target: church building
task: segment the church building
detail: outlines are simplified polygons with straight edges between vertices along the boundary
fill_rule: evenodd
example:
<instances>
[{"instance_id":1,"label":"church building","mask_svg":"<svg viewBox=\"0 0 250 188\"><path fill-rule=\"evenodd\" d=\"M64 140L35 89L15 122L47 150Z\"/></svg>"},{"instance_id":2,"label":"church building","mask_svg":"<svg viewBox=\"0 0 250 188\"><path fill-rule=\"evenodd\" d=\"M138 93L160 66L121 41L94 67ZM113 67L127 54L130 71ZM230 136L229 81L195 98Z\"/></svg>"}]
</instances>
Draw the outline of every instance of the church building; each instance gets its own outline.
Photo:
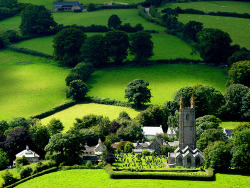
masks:
<instances>
[{"instance_id":1,"label":"church building","mask_svg":"<svg viewBox=\"0 0 250 188\"><path fill-rule=\"evenodd\" d=\"M174 152L170 153L168 153L168 163L171 165L181 166L188 167L195 167L202 166L203 164L204 156L203 158L203 153L197 148L196 147L196 135L195 114L195 108L194 99L192 95L190 107L184 107L182 96L180 99L179 121L179 146Z\"/></svg>"}]
</instances>

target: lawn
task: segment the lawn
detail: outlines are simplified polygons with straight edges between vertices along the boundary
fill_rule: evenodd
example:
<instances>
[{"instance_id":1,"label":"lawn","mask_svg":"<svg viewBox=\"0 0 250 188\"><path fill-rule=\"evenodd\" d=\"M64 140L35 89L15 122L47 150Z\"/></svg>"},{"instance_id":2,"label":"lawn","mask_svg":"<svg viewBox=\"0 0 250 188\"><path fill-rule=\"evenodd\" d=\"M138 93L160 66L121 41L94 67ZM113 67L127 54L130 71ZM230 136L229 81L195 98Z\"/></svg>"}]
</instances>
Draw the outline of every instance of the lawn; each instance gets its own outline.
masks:
<instances>
[{"instance_id":1,"label":"lawn","mask_svg":"<svg viewBox=\"0 0 250 188\"><path fill-rule=\"evenodd\" d=\"M244 123L243 122L233 121L224 121L226 122L222 122L220 126L227 129L233 129L239 125L240 123Z\"/></svg>"},{"instance_id":2,"label":"lawn","mask_svg":"<svg viewBox=\"0 0 250 188\"><path fill-rule=\"evenodd\" d=\"M50 188L63 187L86 187L90 188L113 187L120 187L124 188L131 187L137 188L154 187L177 187L184 188L203 187L217 188L220 187L226 188L233 187L245 188L249 187L250 176L237 175L216 174L216 181L198 181L176 180L171 180L149 179L110 179L107 173L103 170L87 170L75 170L61 171L41 176L28 181L17 186L17 188L25 188L30 187L35 188L52 187Z\"/></svg>"},{"instance_id":3,"label":"lawn","mask_svg":"<svg viewBox=\"0 0 250 188\"><path fill-rule=\"evenodd\" d=\"M233 41L233 44L238 44L242 47L247 47L245 48L250 49L250 31L249 33L250 27L250 19L236 18L229 17L213 16L204 15L184 14L180 14L178 18L178 20L184 23L185 24L190 21L197 21L203 23L205 28L216 28L228 33Z\"/></svg>"},{"instance_id":4,"label":"lawn","mask_svg":"<svg viewBox=\"0 0 250 188\"><path fill-rule=\"evenodd\" d=\"M91 103L87 103L85 104L79 104L62 111L59 112L46 118L42 119L42 124L46 125L52 118L60 119L63 124L65 127L64 131L67 131L71 126L72 128L74 121L75 123L75 118L81 118L86 115L92 114L99 115L108 116L111 121L114 119L118 118L120 112L125 111L129 114L131 118L134 118L140 113L131 108L115 106L110 105L106 105Z\"/></svg>"},{"instance_id":5,"label":"lawn","mask_svg":"<svg viewBox=\"0 0 250 188\"><path fill-rule=\"evenodd\" d=\"M174 36L161 33L163 34L152 34L152 40L154 44L154 56L150 60L165 59L185 58L190 59L200 59L199 55L191 55L192 50L190 46L182 40ZM48 54L53 54L53 36L46 36L48 37L44 37L32 39L20 42L15 44L15 46L20 47L22 47L42 52ZM89 36L96 34L97 33L85 33ZM131 56L127 58L129 58L131 61L132 57ZM103 34L105 33L100 33Z\"/></svg>"},{"instance_id":6,"label":"lawn","mask_svg":"<svg viewBox=\"0 0 250 188\"><path fill-rule=\"evenodd\" d=\"M66 101L65 92L65 78L70 70L66 68L58 67L54 61L43 58L10 51L2 50L0 53L0 100L0 120L9 120L14 117L27 117L42 112L62 103Z\"/></svg>"},{"instance_id":7,"label":"lawn","mask_svg":"<svg viewBox=\"0 0 250 188\"><path fill-rule=\"evenodd\" d=\"M175 8L179 7L183 9L190 9L190 8L203 11L206 12L219 12L217 11L224 12L234 12L243 14L246 13L250 14L250 3L248 2L244 2L226 1L205 1L207 2L201 1L203 2L196 2L170 3L165 4L160 6L159 9L160 10L164 8Z\"/></svg>"},{"instance_id":8,"label":"lawn","mask_svg":"<svg viewBox=\"0 0 250 188\"><path fill-rule=\"evenodd\" d=\"M125 67L107 68L99 70L93 73L87 83L90 88L88 95L91 96L106 97L112 99L123 100L127 101L124 98L124 91L127 85L127 83L135 79L142 79L147 82L149 82L149 88L151 89L151 93L153 97L151 99L152 104L158 104L163 105L167 101L172 100L175 93L182 87L189 86L193 86L197 84L200 84L212 86L223 93L224 93L227 77L223 68L219 68L214 66L203 65L197 64L162 64L160 65L155 65L145 66L140 68L136 67L130 68Z\"/></svg>"}]
</instances>

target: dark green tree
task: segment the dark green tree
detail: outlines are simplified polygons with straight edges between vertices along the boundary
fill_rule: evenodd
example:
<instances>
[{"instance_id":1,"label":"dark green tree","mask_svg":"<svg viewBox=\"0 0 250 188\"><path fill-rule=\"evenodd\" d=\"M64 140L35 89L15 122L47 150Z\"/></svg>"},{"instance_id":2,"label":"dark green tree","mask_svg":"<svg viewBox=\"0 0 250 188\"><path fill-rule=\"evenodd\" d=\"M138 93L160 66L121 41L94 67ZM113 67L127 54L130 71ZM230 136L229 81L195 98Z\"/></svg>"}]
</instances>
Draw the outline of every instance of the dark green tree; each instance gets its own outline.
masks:
<instances>
[{"instance_id":1,"label":"dark green tree","mask_svg":"<svg viewBox=\"0 0 250 188\"><path fill-rule=\"evenodd\" d=\"M174 97L175 104L176 102L178 105L178 110L179 108L179 104L181 96L183 101L184 107L186 107L190 106L190 100L193 93L193 88L189 86L185 86L187 87L183 87L177 91Z\"/></svg>"},{"instance_id":2,"label":"dark green tree","mask_svg":"<svg viewBox=\"0 0 250 188\"><path fill-rule=\"evenodd\" d=\"M89 3L87 9L88 12L91 12L96 10L94 3Z\"/></svg>"},{"instance_id":3,"label":"dark green tree","mask_svg":"<svg viewBox=\"0 0 250 188\"><path fill-rule=\"evenodd\" d=\"M229 65L233 65L232 64L239 61L250 60L250 51L245 48L241 48L241 49L233 53L231 57L229 57L228 62Z\"/></svg>"},{"instance_id":4,"label":"dark green tree","mask_svg":"<svg viewBox=\"0 0 250 188\"><path fill-rule=\"evenodd\" d=\"M162 17L162 23L166 26L168 30L175 30L177 29L178 19L177 21L178 14L176 10L174 9L168 8L164 11L166 12Z\"/></svg>"},{"instance_id":5,"label":"dark green tree","mask_svg":"<svg viewBox=\"0 0 250 188\"><path fill-rule=\"evenodd\" d=\"M56 26L56 22L54 20L50 11L48 10L43 6L32 5L28 5L22 10L21 15L21 23L19 27L22 34L25 35L45 35L51 32L51 28Z\"/></svg>"},{"instance_id":6,"label":"dark green tree","mask_svg":"<svg viewBox=\"0 0 250 188\"><path fill-rule=\"evenodd\" d=\"M67 98L72 98L74 100L79 101L83 101L88 90L88 89L85 83L81 80L72 80L74 81L70 82L69 88L67 92Z\"/></svg>"},{"instance_id":7,"label":"dark green tree","mask_svg":"<svg viewBox=\"0 0 250 188\"><path fill-rule=\"evenodd\" d=\"M99 35L94 35L87 38L81 49L82 57L85 61L90 62L96 67L101 67L107 65L108 59L108 51L106 43L106 41L105 36L97 34Z\"/></svg>"},{"instance_id":8,"label":"dark green tree","mask_svg":"<svg viewBox=\"0 0 250 188\"><path fill-rule=\"evenodd\" d=\"M234 134L235 135L242 131L250 129L250 122L243 122L239 124L233 129L233 133L232 134L234 138Z\"/></svg>"},{"instance_id":9,"label":"dark green tree","mask_svg":"<svg viewBox=\"0 0 250 188\"><path fill-rule=\"evenodd\" d=\"M127 57L128 53L129 43L128 35L125 32L121 31L110 31L106 33L106 42L108 50L108 53L110 60L116 64L121 64L123 60Z\"/></svg>"},{"instance_id":10,"label":"dark green tree","mask_svg":"<svg viewBox=\"0 0 250 188\"><path fill-rule=\"evenodd\" d=\"M108 22L108 27L111 29L115 29L115 30L120 28L121 26L122 21L120 19L117 15L114 14L110 16Z\"/></svg>"},{"instance_id":11,"label":"dark green tree","mask_svg":"<svg viewBox=\"0 0 250 188\"><path fill-rule=\"evenodd\" d=\"M227 86L228 86L232 84L241 84L250 87L250 60L245 60L247 61L240 61L232 64L232 66L229 71L228 73L228 77Z\"/></svg>"},{"instance_id":12,"label":"dark green tree","mask_svg":"<svg viewBox=\"0 0 250 188\"><path fill-rule=\"evenodd\" d=\"M144 81L140 79L135 79L127 84L127 88L125 90L125 98L128 98L129 102L134 102L135 106L137 107L141 107L143 103L150 102L151 94L150 89L148 89L149 83Z\"/></svg>"},{"instance_id":13,"label":"dark green tree","mask_svg":"<svg viewBox=\"0 0 250 188\"><path fill-rule=\"evenodd\" d=\"M226 135L223 133L222 129L210 129L206 130L202 135L201 133L199 140L197 142L197 147L201 150L203 151L208 145L216 141L221 141L225 142L227 139Z\"/></svg>"},{"instance_id":14,"label":"dark green tree","mask_svg":"<svg viewBox=\"0 0 250 188\"><path fill-rule=\"evenodd\" d=\"M1 121L0 122L0 130L3 134L9 127L9 126L7 122L8 121L3 120Z\"/></svg>"},{"instance_id":15,"label":"dark green tree","mask_svg":"<svg viewBox=\"0 0 250 188\"><path fill-rule=\"evenodd\" d=\"M197 40L196 36L198 32L202 31L203 27L203 23L194 21L190 21L185 25L184 29L183 34L184 32L184 37L187 38L188 38L194 41L195 42L197 42Z\"/></svg>"},{"instance_id":16,"label":"dark green tree","mask_svg":"<svg viewBox=\"0 0 250 188\"><path fill-rule=\"evenodd\" d=\"M130 45L130 53L135 56L135 61L137 61L140 63L142 63L148 60L153 54L153 43L151 39L152 37L149 33L142 31L141 31L130 35L131 44Z\"/></svg>"},{"instance_id":17,"label":"dark green tree","mask_svg":"<svg viewBox=\"0 0 250 188\"><path fill-rule=\"evenodd\" d=\"M71 67L75 66L79 63L80 59L79 58L81 53L80 50L86 38L86 34L82 31L78 29L74 28L68 28L60 31L55 35L53 40L54 54L54 59L59 61L64 65Z\"/></svg>"},{"instance_id":18,"label":"dark green tree","mask_svg":"<svg viewBox=\"0 0 250 188\"><path fill-rule=\"evenodd\" d=\"M49 130L51 136L52 134L52 136L58 133L62 133L61 132L64 128L63 124L62 123L59 119L52 118L48 124L47 126Z\"/></svg>"},{"instance_id":19,"label":"dark green tree","mask_svg":"<svg viewBox=\"0 0 250 188\"><path fill-rule=\"evenodd\" d=\"M227 63L228 58L232 55L232 52L230 44L232 43L232 41L228 33L222 31L218 29L209 28L205 28L197 34L197 38L198 42L194 46L195 51L199 52L205 63L209 63L220 64Z\"/></svg>"},{"instance_id":20,"label":"dark green tree","mask_svg":"<svg viewBox=\"0 0 250 188\"><path fill-rule=\"evenodd\" d=\"M13 118L8 122L10 130L11 129L12 129L16 127L24 127L29 128L29 127L31 123L30 121L22 117L15 117Z\"/></svg>"},{"instance_id":21,"label":"dark green tree","mask_svg":"<svg viewBox=\"0 0 250 188\"><path fill-rule=\"evenodd\" d=\"M9 159L7 153L5 152L4 151L1 147L0 150L0 170L6 169L9 163Z\"/></svg>"},{"instance_id":22,"label":"dark green tree","mask_svg":"<svg viewBox=\"0 0 250 188\"><path fill-rule=\"evenodd\" d=\"M0 5L2 5L4 7L10 8L14 8L16 6L17 2L17 0L0 0Z\"/></svg>"},{"instance_id":23,"label":"dark green tree","mask_svg":"<svg viewBox=\"0 0 250 188\"><path fill-rule=\"evenodd\" d=\"M249 90L245 97L242 98L242 105L241 110L242 114L241 118L244 120L246 120L246 121L250 119L250 90Z\"/></svg>"},{"instance_id":24,"label":"dark green tree","mask_svg":"<svg viewBox=\"0 0 250 188\"><path fill-rule=\"evenodd\" d=\"M205 115L205 116L197 118L196 121L196 137L197 141L199 139L201 134L204 134L202 133L209 129L218 129L221 122L222 121L218 118L212 115Z\"/></svg>"},{"instance_id":25,"label":"dark green tree","mask_svg":"<svg viewBox=\"0 0 250 188\"><path fill-rule=\"evenodd\" d=\"M225 144L225 142L220 141L216 141L207 146L209 147L207 147L204 151L205 159L205 166L206 168L210 167L216 170L223 171L223 170L227 170L230 166L230 162L232 157L230 153L230 149L228 145Z\"/></svg>"},{"instance_id":26,"label":"dark green tree","mask_svg":"<svg viewBox=\"0 0 250 188\"><path fill-rule=\"evenodd\" d=\"M82 129L89 128L95 126L97 126L99 123L101 118L103 118L103 116L99 116L92 114L88 114L90 115L86 115L81 118L82 119L78 118L74 119L77 121L74 124L74 128L78 129Z\"/></svg>"}]
</instances>

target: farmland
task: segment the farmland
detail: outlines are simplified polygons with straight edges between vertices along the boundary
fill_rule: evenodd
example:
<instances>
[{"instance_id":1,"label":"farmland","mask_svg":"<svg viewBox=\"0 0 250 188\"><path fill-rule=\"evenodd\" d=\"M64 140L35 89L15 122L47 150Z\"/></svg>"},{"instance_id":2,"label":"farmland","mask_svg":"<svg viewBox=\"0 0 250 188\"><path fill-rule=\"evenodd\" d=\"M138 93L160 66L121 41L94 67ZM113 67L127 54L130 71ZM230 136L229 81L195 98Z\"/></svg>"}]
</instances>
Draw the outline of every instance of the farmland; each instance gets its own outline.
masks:
<instances>
[{"instance_id":1,"label":"farmland","mask_svg":"<svg viewBox=\"0 0 250 188\"><path fill-rule=\"evenodd\" d=\"M163 64L161 65L156 65L146 66L138 68L134 67L134 68L119 67L113 68L107 68L99 70L93 73L89 80L87 82L88 86L91 88L88 94L89 96L93 96L106 97L111 99L124 100L124 91L128 82L132 81L134 79L142 79L147 82L149 82L149 87L151 90L152 95L151 102L153 104L158 104L163 105L167 100L172 100L175 93L177 91L182 87L187 86L193 86L197 84L209 85L214 87L223 93L224 93L226 80L226 76L224 73L224 69L212 66L192 64L191 65L185 64Z\"/></svg>"},{"instance_id":2,"label":"farmland","mask_svg":"<svg viewBox=\"0 0 250 188\"><path fill-rule=\"evenodd\" d=\"M98 115L102 115L108 117L111 121L114 119L118 118L120 112L125 111L128 113L131 118L135 118L139 113L139 112L134 110L134 109L123 107L107 105L98 104L90 103L86 103L84 104L79 104L62 111L43 119L42 120L42 124L46 125L52 118L60 119L60 120L63 124L65 127L64 131L67 131L71 126L72 128L74 121L75 123L75 118L81 118L86 115L93 114Z\"/></svg>"},{"instance_id":3,"label":"farmland","mask_svg":"<svg viewBox=\"0 0 250 188\"><path fill-rule=\"evenodd\" d=\"M201 1L203 2L196 2L178 3L172 3L164 4L159 7L159 11L160 10L164 8L175 8L179 7L183 9L194 9L203 11L207 13L210 12L219 12L217 11L224 12L232 12L239 13L243 14L246 13L250 14L250 5L248 2L244 2L226 1L209 1L205 2Z\"/></svg>"},{"instance_id":4,"label":"farmland","mask_svg":"<svg viewBox=\"0 0 250 188\"><path fill-rule=\"evenodd\" d=\"M24 183L17 186L17 188L32 187L36 188L43 187L66 187L65 184L68 187L88 187L92 188L101 187L134 187L138 188L151 187L197 187L209 187L213 188L222 187L228 188L233 186L236 187L247 188L249 185L250 177L241 175L220 174L216 174L216 181L200 181L170 180L148 179L110 179L107 173L103 170L69 170L67 171L61 171L45 175L28 181Z\"/></svg>"},{"instance_id":5,"label":"farmland","mask_svg":"<svg viewBox=\"0 0 250 188\"><path fill-rule=\"evenodd\" d=\"M0 52L0 57L1 61L0 68L0 119L8 120L12 118L17 116L26 117L49 109L66 101L65 92L65 82L64 80L70 69L59 67L51 60L47 59L23 54L5 50Z\"/></svg>"}]
</instances>

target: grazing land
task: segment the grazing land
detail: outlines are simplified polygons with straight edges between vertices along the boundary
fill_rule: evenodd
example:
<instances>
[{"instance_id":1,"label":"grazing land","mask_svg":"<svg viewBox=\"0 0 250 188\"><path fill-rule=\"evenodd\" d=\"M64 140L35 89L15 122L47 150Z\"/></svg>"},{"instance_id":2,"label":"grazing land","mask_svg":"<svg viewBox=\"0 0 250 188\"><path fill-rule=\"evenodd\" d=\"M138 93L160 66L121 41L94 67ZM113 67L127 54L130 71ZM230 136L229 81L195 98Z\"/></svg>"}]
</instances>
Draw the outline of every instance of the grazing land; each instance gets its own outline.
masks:
<instances>
[{"instance_id":1,"label":"grazing land","mask_svg":"<svg viewBox=\"0 0 250 188\"><path fill-rule=\"evenodd\" d=\"M0 51L0 57L1 61L0 66L0 117L1 120L9 120L14 117L27 117L47 110L66 101L65 90L65 78L71 69L66 68L58 67L54 61L43 58L5 50L2 51Z\"/></svg>"},{"instance_id":2,"label":"grazing land","mask_svg":"<svg viewBox=\"0 0 250 188\"><path fill-rule=\"evenodd\" d=\"M250 3L248 2L244 2L226 1L205 1L207 2L201 1L203 2L196 2L178 3L168 3L160 6L159 9L160 10L164 8L175 8L179 7L183 9L194 9L203 11L207 13L210 12L232 12L239 13L243 14L246 13L250 14Z\"/></svg>"},{"instance_id":3,"label":"grazing land","mask_svg":"<svg viewBox=\"0 0 250 188\"><path fill-rule=\"evenodd\" d=\"M117 118L118 118L120 112L125 111L127 112L132 119L136 117L139 113L139 112L131 108L115 106L91 103L86 103L84 104L78 104L65 110L59 112L46 118L42 119L42 124L46 125L52 118L60 119L64 126L65 127L64 132L66 132L71 126L72 128L74 121L75 123L75 118L81 118L86 115L92 114L99 115L108 116L111 121Z\"/></svg>"},{"instance_id":4,"label":"grazing land","mask_svg":"<svg viewBox=\"0 0 250 188\"><path fill-rule=\"evenodd\" d=\"M15 16L13 17L7 18L3 20L0 21L0 31L12 30L19 31L19 26L21 22L21 17L19 16Z\"/></svg>"},{"instance_id":5,"label":"grazing land","mask_svg":"<svg viewBox=\"0 0 250 188\"><path fill-rule=\"evenodd\" d=\"M149 82L149 87L151 91L152 96L151 101L152 104L158 104L163 105L167 100L172 100L175 93L182 87L189 86L193 86L197 84L200 84L212 86L223 93L224 93L227 77L225 74L225 69L212 66L195 64L162 64L158 65L153 65L141 67L142 68L136 67L130 68L124 67L107 68L95 71L87 82L87 83L90 88L88 95L91 96L106 97L111 99L122 100L124 101L125 89L127 87L127 83L135 79L142 79L147 82Z\"/></svg>"},{"instance_id":6,"label":"grazing land","mask_svg":"<svg viewBox=\"0 0 250 188\"><path fill-rule=\"evenodd\" d=\"M189 22L190 21L197 21L203 23L205 28L212 28L219 29L223 31L228 33L233 41L233 44L238 44L242 47L247 47L245 48L250 49L250 31L249 33L250 27L250 19L238 18L227 17L217 16L202 15L188 14L180 14L178 18L179 21L184 23L185 24Z\"/></svg>"},{"instance_id":7,"label":"grazing land","mask_svg":"<svg viewBox=\"0 0 250 188\"><path fill-rule=\"evenodd\" d=\"M150 60L168 59L183 58L199 60L200 59L199 55L191 55L192 50L190 46L182 40L174 36L161 33L163 34L152 34L152 40L154 44L154 56ZM48 54L52 55L53 53L53 36L46 36L48 37L44 37L32 39L20 42L15 44L18 47L22 47L34 50ZM91 36L98 33L87 33L85 33L89 36ZM132 60L132 56L128 56L128 60ZM103 33L99 33L100 34L105 34Z\"/></svg>"},{"instance_id":8,"label":"grazing land","mask_svg":"<svg viewBox=\"0 0 250 188\"><path fill-rule=\"evenodd\" d=\"M243 122L235 121L224 121L226 122L222 122L220 126L227 129L233 129L241 123Z\"/></svg>"},{"instance_id":9,"label":"grazing land","mask_svg":"<svg viewBox=\"0 0 250 188\"><path fill-rule=\"evenodd\" d=\"M17 188L21 188L32 187L36 188L43 187L65 187L66 184L68 188L69 187L87 187L91 188L110 187L123 187L121 188L130 187L140 188L149 187L185 187L189 188L198 187L208 187L213 188L224 187L222 188L237 187L246 188L249 186L250 176L237 175L221 174L216 174L216 181L199 181L171 180L149 179L110 179L107 173L103 170L83 170L75 170L61 171L44 175L28 181L24 183L17 186Z\"/></svg>"}]
</instances>

